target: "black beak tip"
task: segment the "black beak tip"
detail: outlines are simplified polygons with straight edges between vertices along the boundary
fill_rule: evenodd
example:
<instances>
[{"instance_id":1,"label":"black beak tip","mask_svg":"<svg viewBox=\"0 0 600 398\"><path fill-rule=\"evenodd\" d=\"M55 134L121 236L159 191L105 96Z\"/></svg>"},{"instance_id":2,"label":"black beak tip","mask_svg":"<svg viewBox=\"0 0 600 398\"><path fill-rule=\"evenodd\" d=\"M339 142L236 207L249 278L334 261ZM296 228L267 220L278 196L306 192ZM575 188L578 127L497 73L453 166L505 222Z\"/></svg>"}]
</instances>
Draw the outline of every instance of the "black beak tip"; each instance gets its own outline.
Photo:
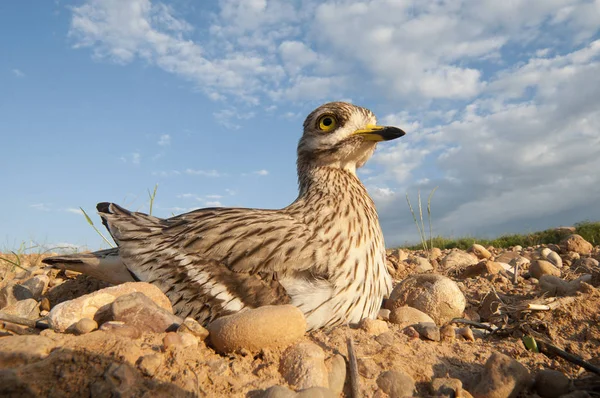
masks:
<instances>
[{"instance_id":1,"label":"black beak tip","mask_svg":"<svg viewBox=\"0 0 600 398\"><path fill-rule=\"evenodd\" d=\"M391 127L386 127L382 132L382 136L383 136L385 140L391 140L402 137L406 134L402 129L395 127L389 126Z\"/></svg>"}]
</instances>

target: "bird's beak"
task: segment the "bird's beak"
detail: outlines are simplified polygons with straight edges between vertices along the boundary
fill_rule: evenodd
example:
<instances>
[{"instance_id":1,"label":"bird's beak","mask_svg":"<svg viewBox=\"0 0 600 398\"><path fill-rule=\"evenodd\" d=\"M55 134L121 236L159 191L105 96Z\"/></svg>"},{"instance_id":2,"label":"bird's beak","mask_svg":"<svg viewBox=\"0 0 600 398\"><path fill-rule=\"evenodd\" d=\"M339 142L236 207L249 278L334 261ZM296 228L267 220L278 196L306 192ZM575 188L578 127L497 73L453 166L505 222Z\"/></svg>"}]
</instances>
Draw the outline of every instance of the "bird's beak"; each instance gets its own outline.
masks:
<instances>
[{"instance_id":1,"label":"bird's beak","mask_svg":"<svg viewBox=\"0 0 600 398\"><path fill-rule=\"evenodd\" d=\"M403 136L406 134L404 131L396 127L387 126L367 125L365 129L360 129L355 131L353 135L358 135L362 136L364 140L369 141L375 141L375 142L392 140Z\"/></svg>"}]
</instances>

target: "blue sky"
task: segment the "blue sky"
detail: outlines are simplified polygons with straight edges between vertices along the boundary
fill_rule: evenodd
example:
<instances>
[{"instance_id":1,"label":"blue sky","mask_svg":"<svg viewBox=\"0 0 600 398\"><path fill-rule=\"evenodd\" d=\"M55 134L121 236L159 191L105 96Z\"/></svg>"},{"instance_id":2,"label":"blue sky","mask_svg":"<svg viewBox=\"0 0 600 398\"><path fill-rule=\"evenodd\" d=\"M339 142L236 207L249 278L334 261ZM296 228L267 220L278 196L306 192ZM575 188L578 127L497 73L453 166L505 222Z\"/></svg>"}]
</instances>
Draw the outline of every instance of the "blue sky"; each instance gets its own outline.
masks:
<instances>
[{"instance_id":1,"label":"blue sky","mask_svg":"<svg viewBox=\"0 0 600 398\"><path fill-rule=\"evenodd\" d=\"M381 145L372 160L358 173L376 201L388 246L418 239L405 199L407 191L415 201L419 189L424 197L437 185L432 204L435 234L486 236L509 232L522 232L600 218L600 42L600 0L491 1L460 0L427 2L397 1L229 0L196 2L189 0L160 1L140 0L34 1L0 2L0 133L3 151L0 159L3 193L0 197L0 247L11 250L24 241L48 245L74 245L97 249L104 245L78 211L80 205L92 215L97 201L114 201L134 210L148 211L147 190L159 185L153 214L164 217L205 206L284 207L296 198L295 152L304 116L322 102L345 99L374 110L381 123L394 124L409 132L403 139Z\"/></svg>"}]
</instances>

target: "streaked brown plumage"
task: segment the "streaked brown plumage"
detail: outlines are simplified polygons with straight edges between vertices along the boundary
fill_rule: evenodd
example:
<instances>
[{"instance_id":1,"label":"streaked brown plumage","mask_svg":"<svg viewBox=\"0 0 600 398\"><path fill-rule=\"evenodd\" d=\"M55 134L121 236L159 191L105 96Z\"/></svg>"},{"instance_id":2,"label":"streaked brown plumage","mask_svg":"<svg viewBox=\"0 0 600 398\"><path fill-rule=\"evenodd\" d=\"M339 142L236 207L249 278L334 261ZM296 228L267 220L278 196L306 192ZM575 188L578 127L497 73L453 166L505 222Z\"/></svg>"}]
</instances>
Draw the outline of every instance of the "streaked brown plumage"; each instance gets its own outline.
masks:
<instances>
[{"instance_id":1,"label":"streaked brown plumage","mask_svg":"<svg viewBox=\"0 0 600 398\"><path fill-rule=\"evenodd\" d=\"M298 147L299 196L290 206L279 210L228 208L206 208L166 219L129 211L111 203L100 203L96 209L119 247L85 255L60 256L46 259L47 263L90 274L113 283L138 280L154 283L169 297L177 314L192 317L203 323L246 308L272 304L293 303L305 313L309 329L359 321L363 318L376 316L383 297L389 293L392 282L385 265L385 248L375 206L356 175L356 169L364 164L374 152L377 141L395 139L405 134L398 128L375 126L375 116L368 110L348 103L334 102L320 106L307 117Z\"/></svg>"}]
</instances>

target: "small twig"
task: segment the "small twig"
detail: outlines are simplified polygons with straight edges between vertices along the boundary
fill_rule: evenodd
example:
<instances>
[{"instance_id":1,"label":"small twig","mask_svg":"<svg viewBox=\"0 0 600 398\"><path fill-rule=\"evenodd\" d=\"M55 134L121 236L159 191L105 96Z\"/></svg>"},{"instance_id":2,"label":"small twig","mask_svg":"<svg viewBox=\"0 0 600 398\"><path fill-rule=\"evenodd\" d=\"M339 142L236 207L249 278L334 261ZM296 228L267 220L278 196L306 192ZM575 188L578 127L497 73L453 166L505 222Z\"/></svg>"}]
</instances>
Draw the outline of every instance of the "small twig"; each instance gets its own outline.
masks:
<instances>
[{"instance_id":1,"label":"small twig","mask_svg":"<svg viewBox=\"0 0 600 398\"><path fill-rule=\"evenodd\" d=\"M571 354L551 344L541 341L537 341L537 345L540 352L546 355L554 355L558 356L587 370L600 375L600 367L594 365L573 354Z\"/></svg>"},{"instance_id":2,"label":"small twig","mask_svg":"<svg viewBox=\"0 0 600 398\"><path fill-rule=\"evenodd\" d=\"M48 324L39 320L32 320L0 312L0 321L4 322L8 322L24 326L31 328L41 329L45 329L50 328Z\"/></svg>"},{"instance_id":3,"label":"small twig","mask_svg":"<svg viewBox=\"0 0 600 398\"><path fill-rule=\"evenodd\" d=\"M359 377L357 361L354 349L354 345L353 341L351 337L349 337L347 343L348 354L348 358L350 370L351 392L351 396L354 398L360 398L359 391Z\"/></svg>"},{"instance_id":4,"label":"small twig","mask_svg":"<svg viewBox=\"0 0 600 398\"><path fill-rule=\"evenodd\" d=\"M457 323L470 325L482 329L492 332L496 331L495 330L494 328L486 324L466 319L462 318L455 318L450 321L450 323Z\"/></svg>"}]
</instances>

